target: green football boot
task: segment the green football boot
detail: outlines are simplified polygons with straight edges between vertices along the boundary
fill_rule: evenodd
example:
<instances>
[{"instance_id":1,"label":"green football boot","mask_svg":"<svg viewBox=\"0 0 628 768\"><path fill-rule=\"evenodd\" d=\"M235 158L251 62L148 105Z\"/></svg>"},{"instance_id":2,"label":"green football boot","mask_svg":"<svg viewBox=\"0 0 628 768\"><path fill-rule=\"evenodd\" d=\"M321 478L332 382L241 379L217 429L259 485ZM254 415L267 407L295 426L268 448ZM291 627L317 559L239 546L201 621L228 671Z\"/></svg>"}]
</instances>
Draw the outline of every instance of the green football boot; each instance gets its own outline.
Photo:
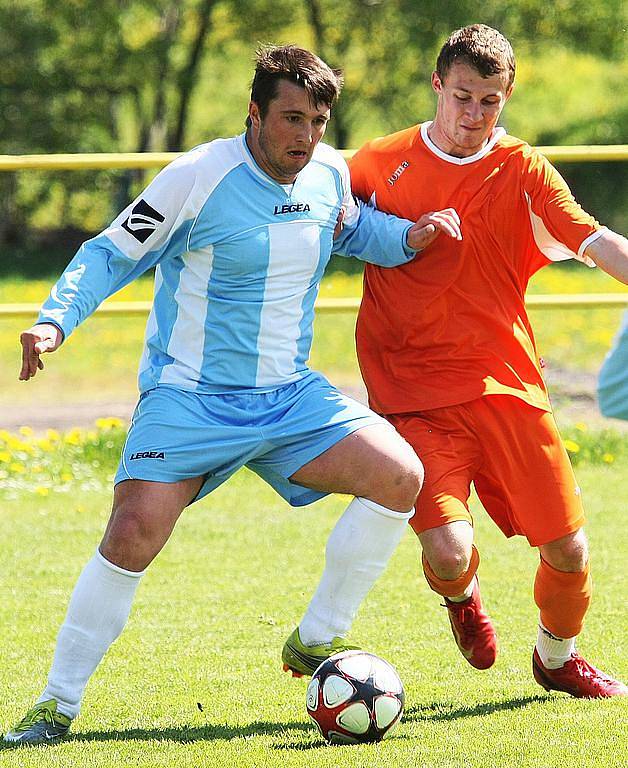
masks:
<instances>
[{"instance_id":1,"label":"green football boot","mask_svg":"<svg viewBox=\"0 0 628 768\"><path fill-rule=\"evenodd\" d=\"M32 707L18 724L4 736L4 741L18 744L25 744L32 745L46 743L55 743L62 739L68 732L71 722L71 718L57 711L57 702L53 699L38 703Z\"/></svg>"},{"instance_id":2,"label":"green football boot","mask_svg":"<svg viewBox=\"0 0 628 768\"><path fill-rule=\"evenodd\" d=\"M342 637L335 637L328 643L311 646L306 646L301 642L298 627L292 633L285 643L282 651L283 671L291 672L293 677L301 677L305 675L312 675L319 665L334 654L350 650L360 650L357 646L349 645Z\"/></svg>"}]
</instances>

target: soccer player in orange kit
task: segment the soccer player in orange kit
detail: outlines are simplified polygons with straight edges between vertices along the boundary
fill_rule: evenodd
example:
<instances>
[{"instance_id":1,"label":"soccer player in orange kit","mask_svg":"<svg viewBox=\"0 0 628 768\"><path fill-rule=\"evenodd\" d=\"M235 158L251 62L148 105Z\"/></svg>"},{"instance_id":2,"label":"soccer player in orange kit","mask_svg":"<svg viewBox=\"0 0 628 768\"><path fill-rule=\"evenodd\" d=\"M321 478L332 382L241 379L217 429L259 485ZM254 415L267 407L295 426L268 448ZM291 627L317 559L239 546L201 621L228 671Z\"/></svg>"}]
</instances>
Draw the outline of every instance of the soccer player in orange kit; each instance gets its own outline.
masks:
<instances>
[{"instance_id":1,"label":"soccer player in orange kit","mask_svg":"<svg viewBox=\"0 0 628 768\"><path fill-rule=\"evenodd\" d=\"M381 210L414 220L427 210L436 222L446 217L460 226L461 239L439 236L415 261L391 270L366 265L363 300L357 324L358 357L373 409L385 415L423 459L426 477L411 523L422 544L424 573L431 588L444 598L456 643L469 663L482 670L493 665L498 644L492 623L482 606L476 573L479 562L468 505L471 482L489 515L506 535L523 534L541 553L533 591L541 616L533 659L533 676L545 689L564 691L576 697L600 698L628 694L628 688L583 660L574 646L592 595L581 495L554 421L523 299L528 281L537 270L553 261L573 258L599 267L623 282L628 283L628 241L600 225L577 204L561 176L540 153L496 125L511 92L516 68L510 43L497 31L479 23L454 32L442 47L431 82L438 101L434 120L367 143L350 161L353 192Z\"/></svg>"}]
</instances>

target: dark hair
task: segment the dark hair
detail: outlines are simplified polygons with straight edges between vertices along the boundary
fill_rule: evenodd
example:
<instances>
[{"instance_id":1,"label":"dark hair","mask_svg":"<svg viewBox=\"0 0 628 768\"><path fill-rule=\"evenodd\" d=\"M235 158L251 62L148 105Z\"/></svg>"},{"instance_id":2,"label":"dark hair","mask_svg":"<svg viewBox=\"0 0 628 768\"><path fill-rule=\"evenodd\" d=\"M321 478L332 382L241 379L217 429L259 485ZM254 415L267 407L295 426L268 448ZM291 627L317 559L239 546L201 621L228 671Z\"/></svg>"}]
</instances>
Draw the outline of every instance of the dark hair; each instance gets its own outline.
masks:
<instances>
[{"instance_id":1,"label":"dark hair","mask_svg":"<svg viewBox=\"0 0 628 768\"><path fill-rule=\"evenodd\" d=\"M509 41L498 31L488 26L481 24L475 24L454 31L449 37L441 49L436 64L436 72L443 82L453 63L458 60L468 64L473 67L485 78L495 74L507 74L508 88L512 85L515 75L515 57Z\"/></svg>"},{"instance_id":2,"label":"dark hair","mask_svg":"<svg viewBox=\"0 0 628 768\"><path fill-rule=\"evenodd\" d=\"M279 80L286 80L303 87L313 105L324 104L332 108L340 93L344 81L341 69L332 69L316 55L305 49L293 45L260 47L256 52L256 66L251 88L251 100L258 105L262 118L266 114L270 102L276 97ZM247 117L247 126L251 123Z\"/></svg>"}]
</instances>

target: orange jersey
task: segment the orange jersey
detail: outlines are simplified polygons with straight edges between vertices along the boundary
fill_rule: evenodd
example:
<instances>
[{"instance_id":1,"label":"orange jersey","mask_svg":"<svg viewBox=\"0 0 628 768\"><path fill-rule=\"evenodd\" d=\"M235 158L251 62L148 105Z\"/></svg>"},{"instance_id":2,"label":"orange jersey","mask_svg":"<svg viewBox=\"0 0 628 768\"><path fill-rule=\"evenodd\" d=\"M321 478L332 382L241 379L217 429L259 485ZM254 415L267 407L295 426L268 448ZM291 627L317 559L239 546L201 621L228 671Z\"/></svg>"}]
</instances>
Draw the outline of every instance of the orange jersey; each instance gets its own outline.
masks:
<instances>
[{"instance_id":1,"label":"orange jersey","mask_svg":"<svg viewBox=\"0 0 628 768\"><path fill-rule=\"evenodd\" d=\"M576 257L591 264L582 251L602 233L598 223L578 205L561 176L542 155L523 142L497 128L488 144L473 157L455 158L442 152L429 140L429 122L365 144L350 161L353 193L384 211L415 221L426 212L452 207L460 214L463 240L458 242L443 234L411 263L396 268L365 266L364 293L356 330L359 362L373 409L384 414L420 411L466 402L487 394L511 394L543 410L551 410L524 301L528 280L539 268L551 262Z\"/></svg>"}]
</instances>

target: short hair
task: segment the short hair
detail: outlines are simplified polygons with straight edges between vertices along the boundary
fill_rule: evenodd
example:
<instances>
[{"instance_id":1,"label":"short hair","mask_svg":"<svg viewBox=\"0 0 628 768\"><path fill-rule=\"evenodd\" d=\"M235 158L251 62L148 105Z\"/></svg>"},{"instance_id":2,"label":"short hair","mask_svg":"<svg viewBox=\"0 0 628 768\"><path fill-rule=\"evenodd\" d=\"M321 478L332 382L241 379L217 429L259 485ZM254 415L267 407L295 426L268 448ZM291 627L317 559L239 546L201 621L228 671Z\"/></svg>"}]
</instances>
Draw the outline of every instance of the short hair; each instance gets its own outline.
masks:
<instances>
[{"instance_id":1,"label":"short hair","mask_svg":"<svg viewBox=\"0 0 628 768\"><path fill-rule=\"evenodd\" d=\"M292 45L283 46L262 46L256 52L255 63L255 72L251 87L251 100L257 104L263 118L271 101L276 97L279 81L286 80L304 88L312 104L325 104L331 108L337 100L344 82L342 70L331 68L316 55L305 49Z\"/></svg>"},{"instance_id":2,"label":"short hair","mask_svg":"<svg viewBox=\"0 0 628 768\"><path fill-rule=\"evenodd\" d=\"M452 33L442 47L437 59L436 71L440 79L444 81L451 67L455 61L461 61L473 67L485 78L495 74L506 74L509 88L512 84L515 76L515 57L510 43L499 31L483 24L475 24L457 30Z\"/></svg>"}]
</instances>

